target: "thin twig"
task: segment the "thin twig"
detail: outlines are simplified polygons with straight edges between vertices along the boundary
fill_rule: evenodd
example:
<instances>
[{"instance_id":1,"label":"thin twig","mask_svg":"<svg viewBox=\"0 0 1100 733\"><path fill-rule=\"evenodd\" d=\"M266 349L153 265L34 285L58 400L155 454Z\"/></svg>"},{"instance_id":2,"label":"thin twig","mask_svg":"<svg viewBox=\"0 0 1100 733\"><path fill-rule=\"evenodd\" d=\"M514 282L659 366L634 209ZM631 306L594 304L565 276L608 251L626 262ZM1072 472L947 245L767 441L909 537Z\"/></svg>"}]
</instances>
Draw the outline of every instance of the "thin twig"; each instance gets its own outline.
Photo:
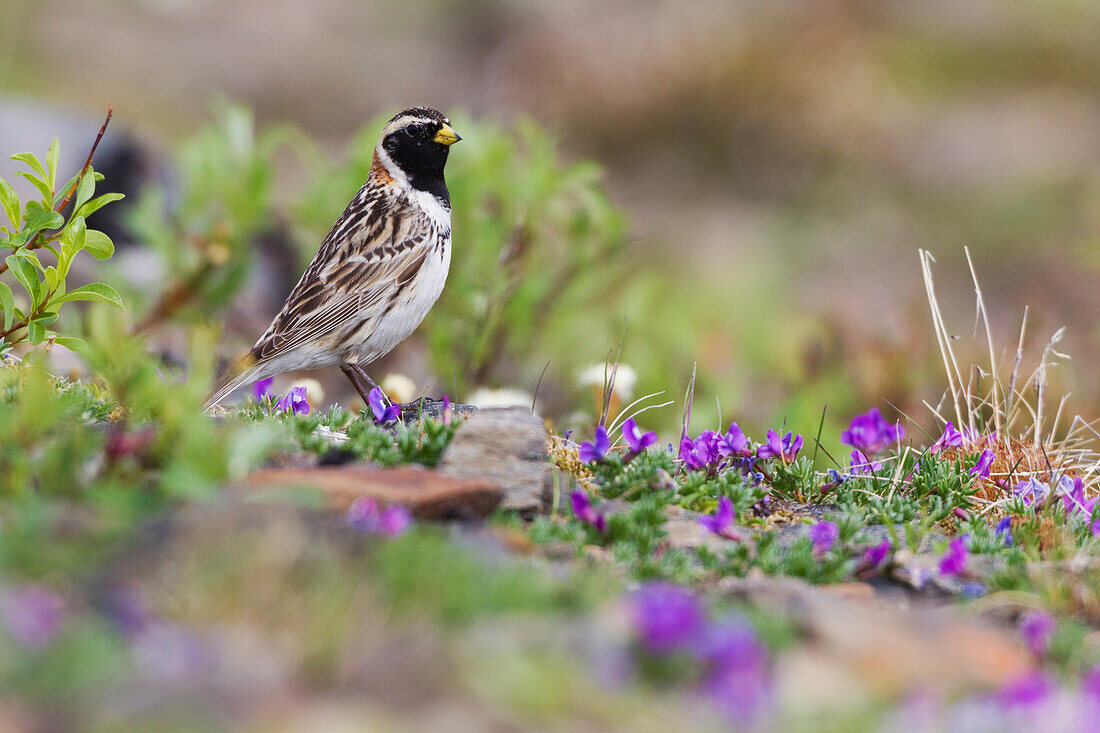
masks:
<instances>
[{"instance_id":1,"label":"thin twig","mask_svg":"<svg viewBox=\"0 0 1100 733\"><path fill-rule=\"evenodd\" d=\"M84 165L81 170L80 175L76 177L74 183L64 198L59 204L55 206L55 211L60 213L74 196L80 182L91 167L92 159L104 135L108 125L112 118L113 114L113 107L109 104L107 108L107 115L97 135L89 152Z\"/></svg>"},{"instance_id":2,"label":"thin twig","mask_svg":"<svg viewBox=\"0 0 1100 733\"><path fill-rule=\"evenodd\" d=\"M61 203L55 206L54 210L60 213L68 203L77 190L79 183L90 168L93 157L103 137L107 127L113 115L113 108L108 105L106 118L100 129L90 150L84 165L70 190ZM38 232L33 239L21 249L34 250L40 248L43 243L43 232ZM9 268L6 262L0 264L0 274L6 272Z\"/></svg>"}]
</instances>

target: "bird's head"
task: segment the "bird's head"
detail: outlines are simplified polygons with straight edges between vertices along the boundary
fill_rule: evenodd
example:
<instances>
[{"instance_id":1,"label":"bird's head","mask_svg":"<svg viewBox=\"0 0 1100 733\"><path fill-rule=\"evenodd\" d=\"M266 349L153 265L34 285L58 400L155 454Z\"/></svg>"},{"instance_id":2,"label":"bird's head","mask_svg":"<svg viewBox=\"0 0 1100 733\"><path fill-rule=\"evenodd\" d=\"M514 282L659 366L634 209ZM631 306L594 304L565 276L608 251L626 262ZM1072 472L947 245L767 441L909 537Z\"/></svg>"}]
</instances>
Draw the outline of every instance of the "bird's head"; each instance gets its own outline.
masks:
<instances>
[{"instance_id":1,"label":"bird's head","mask_svg":"<svg viewBox=\"0 0 1100 733\"><path fill-rule=\"evenodd\" d=\"M392 117L382 131L375 153L392 177L406 179L413 188L438 193L438 188L443 187L443 172L450 146L462 138L449 126L449 120L440 112L430 107L411 107Z\"/></svg>"}]
</instances>

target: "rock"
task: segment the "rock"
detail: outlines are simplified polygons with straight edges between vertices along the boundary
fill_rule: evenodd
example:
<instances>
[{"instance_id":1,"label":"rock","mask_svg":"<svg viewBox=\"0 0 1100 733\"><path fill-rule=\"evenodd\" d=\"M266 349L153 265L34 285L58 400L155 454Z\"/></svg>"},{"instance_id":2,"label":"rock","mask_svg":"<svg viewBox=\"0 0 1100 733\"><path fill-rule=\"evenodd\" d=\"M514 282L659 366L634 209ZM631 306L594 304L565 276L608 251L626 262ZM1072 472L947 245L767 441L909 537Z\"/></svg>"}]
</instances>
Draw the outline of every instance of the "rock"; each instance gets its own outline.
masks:
<instances>
[{"instance_id":1,"label":"rock","mask_svg":"<svg viewBox=\"0 0 1100 733\"><path fill-rule=\"evenodd\" d=\"M670 547L693 550L704 547L715 552L722 552L727 549L734 547L733 541L715 534L698 523L698 515L685 513L685 515L668 517L664 525L666 535L665 540ZM749 531L737 528L745 533L746 538L750 535Z\"/></svg>"},{"instance_id":2,"label":"rock","mask_svg":"<svg viewBox=\"0 0 1100 733\"><path fill-rule=\"evenodd\" d=\"M473 414L459 428L439 463L440 472L462 478L472 478L490 482L501 487L504 492L501 508L517 511L527 516L544 511L550 502L552 487L551 467L546 446L546 432L543 421L524 407L482 409Z\"/></svg>"},{"instance_id":3,"label":"rock","mask_svg":"<svg viewBox=\"0 0 1100 733\"><path fill-rule=\"evenodd\" d=\"M596 564L610 564L614 562L614 556L612 552L606 548L595 545L584 545L582 548L582 554L588 560Z\"/></svg>"},{"instance_id":4,"label":"rock","mask_svg":"<svg viewBox=\"0 0 1100 733\"><path fill-rule=\"evenodd\" d=\"M413 515L422 519L442 519L484 517L495 509L503 497L502 489L485 478L460 478L429 469L409 467L379 469L357 464L296 467L264 469L248 475L241 485L251 488L314 488L324 493L330 506L344 512L357 497L371 497L383 505L400 505L408 508Z\"/></svg>"},{"instance_id":5,"label":"rock","mask_svg":"<svg viewBox=\"0 0 1100 733\"><path fill-rule=\"evenodd\" d=\"M732 578L721 581L720 586L736 597L787 617L798 626L805 640L806 660L818 660L822 675L843 674L846 679L858 678L873 695L897 696L916 689L952 696L965 691L995 688L1030 669L1032 659L1017 638L963 614L951 606L910 612L861 598L867 593L832 593L792 578ZM802 678L814 677L802 670Z\"/></svg>"},{"instance_id":6,"label":"rock","mask_svg":"<svg viewBox=\"0 0 1100 733\"><path fill-rule=\"evenodd\" d=\"M401 404L401 418L406 425L414 423L422 417L437 419L442 418L444 403L440 400L425 397L411 402ZM467 417L477 412L479 408L475 405L451 403L450 408L451 414L456 416Z\"/></svg>"},{"instance_id":7,"label":"rock","mask_svg":"<svg viewBox=\"0 0 1100 733\"><path fill-rule=\"evenodd\" d=\"M856 581L822 585L818 588L824 592L851 601L868 601L875 598L875 588L868 583Z\"/></svg>"},{"instance_id":8,"label":"rock","mask_svg":"<svg viewBox=\"0 0 1100 733\"><path fill-rule=\"evenodd\" d=\"M965 596L972 597L984 594L985 590L982 579L1007 566L1003 558L976 554L968 556L966 572L961 576L940 574L939 565L944 553L926 552L915 553L905 548L895 553L890 570L890 577L919 593L943 596Z\"/></svg>"}]
</instances>

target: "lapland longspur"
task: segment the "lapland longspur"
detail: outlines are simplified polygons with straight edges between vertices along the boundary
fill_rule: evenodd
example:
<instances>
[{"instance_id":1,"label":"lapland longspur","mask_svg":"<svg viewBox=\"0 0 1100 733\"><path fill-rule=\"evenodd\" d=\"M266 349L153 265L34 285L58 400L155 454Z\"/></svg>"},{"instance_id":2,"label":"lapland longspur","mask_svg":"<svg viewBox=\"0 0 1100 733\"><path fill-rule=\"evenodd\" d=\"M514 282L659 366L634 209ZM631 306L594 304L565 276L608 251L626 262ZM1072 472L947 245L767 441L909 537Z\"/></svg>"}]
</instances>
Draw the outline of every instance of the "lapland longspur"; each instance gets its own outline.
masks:
<instances>
[{"instance_id":1,"label":"lapland longspur","mask_svg":"<svg viewBox=\"0 0 1100 733\"><path fill-rule=\"evenodd\" d=\"M366 182L333 226L277 316L242 361L237 364L204 405L207 410L245 384L292 370L339 366L366 402L372 381L362 368L384 355L413 333L441 294L448 273L451 255L451 210L443 172L451 145L461 140L440 111L426 107L412 107L393 117L382 131Z\"/></svg>"}]
</instances>

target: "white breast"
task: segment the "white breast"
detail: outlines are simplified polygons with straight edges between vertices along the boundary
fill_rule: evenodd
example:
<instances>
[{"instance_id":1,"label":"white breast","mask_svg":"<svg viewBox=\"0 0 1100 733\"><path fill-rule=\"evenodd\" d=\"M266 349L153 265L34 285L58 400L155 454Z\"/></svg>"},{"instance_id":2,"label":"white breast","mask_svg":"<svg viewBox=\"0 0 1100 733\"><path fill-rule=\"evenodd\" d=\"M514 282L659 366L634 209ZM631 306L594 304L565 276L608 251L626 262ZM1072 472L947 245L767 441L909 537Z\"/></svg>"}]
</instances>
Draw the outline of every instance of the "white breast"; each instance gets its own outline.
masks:
<instances>
[{"instance_id":1,"label":"white breast","mask_svg":"<svg viewBox=\"0 0 1100 733\"><path fill-rule=\"evenodd\" d=\"M414 332L426 316L441 294L447 278L451 256L450 239L449 233L430 251L413 282L405 289L396 305L383 317L373 320L370 326L372 331L358 347L359 363L365 365L385 355Z\"/></svg>"}]
</instances>

